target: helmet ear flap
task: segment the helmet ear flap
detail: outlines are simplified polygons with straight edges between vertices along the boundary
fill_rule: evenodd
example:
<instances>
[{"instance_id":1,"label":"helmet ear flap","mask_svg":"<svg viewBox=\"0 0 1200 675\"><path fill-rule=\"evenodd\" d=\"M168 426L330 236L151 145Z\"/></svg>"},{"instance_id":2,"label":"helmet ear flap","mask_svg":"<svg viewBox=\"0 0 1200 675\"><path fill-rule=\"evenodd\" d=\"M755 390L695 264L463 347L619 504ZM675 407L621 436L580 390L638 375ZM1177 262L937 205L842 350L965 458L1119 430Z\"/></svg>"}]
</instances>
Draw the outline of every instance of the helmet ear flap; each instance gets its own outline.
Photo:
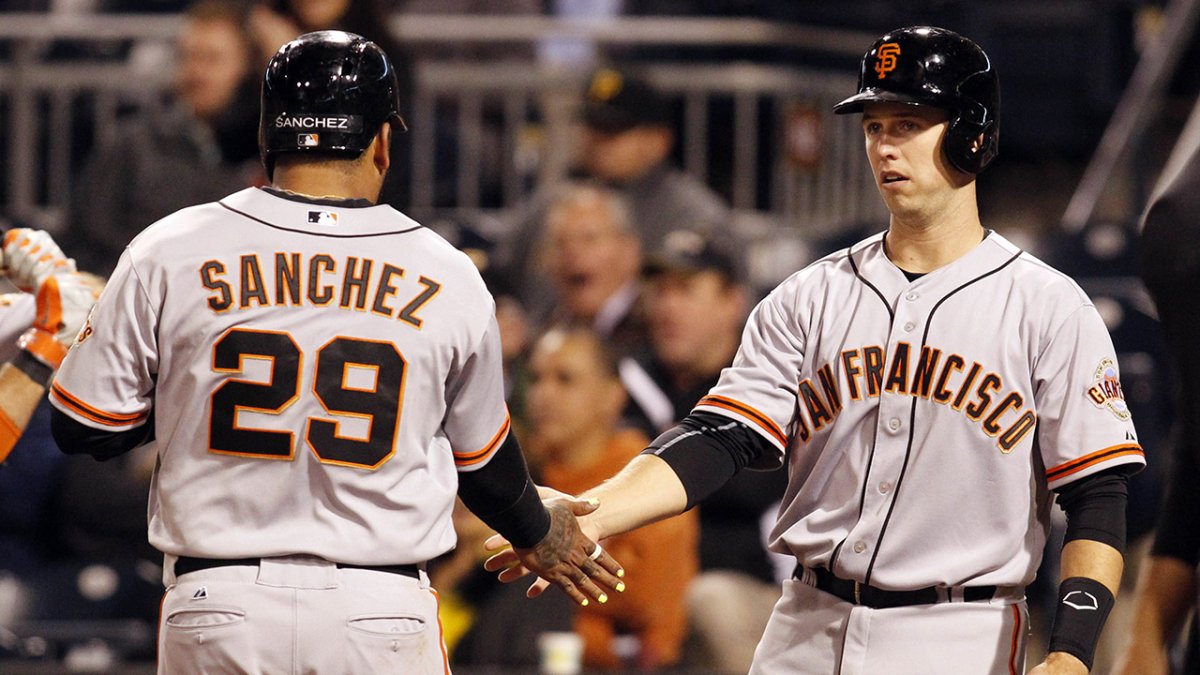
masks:
<instances>
[{"instance_id":1,"label":"helmet ear flap","mask_svg":"<svg viewBox=\"0 0 1200 675\"><path fill-rule=\"evenodd\" d=\"M972 174L979 174L996 156L998 131L994 122L978 124L968 120L965 116L960 114L950 122L943 143L943 150L949 162L958 170Z\"/></svg>"},{"instance_id":2,"label":"helmet ear flap","mask_svg":"<svg viewBox=\"0 0 1200 675\"><path fill-rule=\"evenodd\" d=\"M999 109L999 89L995 71L988 70L971 75L960 84L956 93L959 105L947 131L944 147L947 157L951 164L962 171L973 174L981 172L998 154L998 121L995 116Z\"/></svg>"}]
</instances>

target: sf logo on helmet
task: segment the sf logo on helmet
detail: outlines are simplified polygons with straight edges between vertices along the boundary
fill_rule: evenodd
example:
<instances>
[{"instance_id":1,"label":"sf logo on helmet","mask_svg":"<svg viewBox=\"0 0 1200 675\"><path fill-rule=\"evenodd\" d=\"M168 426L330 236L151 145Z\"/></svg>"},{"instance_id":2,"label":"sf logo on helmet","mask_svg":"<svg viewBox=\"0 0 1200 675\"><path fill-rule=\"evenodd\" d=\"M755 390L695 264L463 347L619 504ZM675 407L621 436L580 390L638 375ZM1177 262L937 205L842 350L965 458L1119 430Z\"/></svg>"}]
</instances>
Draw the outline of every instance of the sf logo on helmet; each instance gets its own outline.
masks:
<instances>
[{"instance_id":1,"label":"sf logo on helmet","mask_svg":"<svg viewBox=\"0 0 1200 675\"><path fill-rule=\"evenodd\" d=\"M901 52L899 43L889 42L880 46L877 52L877 60L874 68L878 75L879 79L884 79L888 73L894 70L897 66L897 58Z\"/></svg>"}]
</instances>

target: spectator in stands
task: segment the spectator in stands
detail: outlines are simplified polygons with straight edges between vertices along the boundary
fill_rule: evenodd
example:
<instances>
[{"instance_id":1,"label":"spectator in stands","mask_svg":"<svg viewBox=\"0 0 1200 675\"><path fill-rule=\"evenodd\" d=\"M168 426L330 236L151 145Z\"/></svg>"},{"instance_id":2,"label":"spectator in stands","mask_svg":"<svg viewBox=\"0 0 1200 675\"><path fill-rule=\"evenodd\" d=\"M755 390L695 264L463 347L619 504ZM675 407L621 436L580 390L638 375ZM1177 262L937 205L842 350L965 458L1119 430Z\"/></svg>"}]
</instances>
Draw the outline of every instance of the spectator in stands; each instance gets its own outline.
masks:
<instances>
[{"instance_id":1,"label":"spectator in stands","mask_svg":"<svg viewBox=\"0 0 1200 675\"><path fill-rule=\"evenodd\" d=\"M633 228L646 250L658 249L669 232L684 228L707 234L718 226L727 229L731 218L730 208L722 198L699 179L673 166L670 159L676 143L670 102L662 93L638 76L603 67L592 74L584 94L581 114L582 132L577 164L571 173L574 178L595 180L617 191L628 200ZM528 276L531 268L526 252L526 243L532 241L551 199L552 192L542 192L512 216L514 235L504 256L505 265L515 274Z\"/></svg>"},{"instance_id":2,"label":"spectator in stands","mask_svg":"<svg viewBox=\"0 0 1200 675\"><path fill-rule=\"evenodd\" d=\"M638 276L641 263L641 248L633 227L626 201L615 191L594 185L570 184L558 191L546 214L545 226L540 238L546 275L549 279L555 305L549 312L552 322L591 327L619 353L628 353L645 341L645 326L638 302L639 291ZM531 306L546 305L546 298L535 294ZM536 284L532 291L545 290L544 284Z\"/></svg>"},{"instance_id":3,"label":"spectator in stands","mask_svg":"<svg viewBox=\"0 0 1200 675\"><path fill-rule=\"evenodd\" d=\"M748 309L747 292L740 282L733 255L715 241L685 229L668 235L661 250L647 257L644 296L651 348L633 361L626 359L621 366L622 380L657 435L685 417L702 396L715 385L722 369L730 364L736 352ZM762 525L765 514L776 507L786 487L787 473L783 468L765 472L745 471L700 504L700 573L688 590L689 621L698 647L693 664L704 665L720 673L745 673L749 669L755 648L781 590L765 547Z\"/></svg>"},{"instance_id":4,"label":"spectator in stands","mask_svg":"<svg viewBox=\"0 0 1200 675\"><path fill-rule=\"evenodd\" d=\"M410 55L393 36L390 28L391 8L384 0L256 0L250 12L250 28L256 43L260 67L264 66L271 56L284 44L307 32L335 29L358 34L378 44L390 58L397 75L401 100L401 116L411 120L411 93L415 87ZM378 200L402 211L408 207L411 146L410 134L393 134L392 147L393 161Z\"/></svg>"},{"instance_id":5,"label":"spectator in stands","mask_svg":"<svg viewBox=\"0 0 1200 675\"><path fill-rule=\"evenodd\" d=\"M532 355L528 406L530 456L540 463L544 485L573 494L602 482L629 459L640 453L649 440L640 432L618 429L617 423L625 403L625 394L618 376L613 355L594 333L583 327L551 330L536 343ZM697 522L694 514L685 514L604 542L605 549L624 563L630 585L627 591L578 610L575 629L584 639L584 666L595 668L658 668L677 664L686 631L685 592L697 568ZM634 654L619 654L617 636L631 635L639 646Z\"/></svg>"},{"instance_id":6,"label":"spectator in stands","mask_svg":"<svg viewBox=\"0 0 1200 675\"><path fill-rule=\"evenodd\" d=\"M252 43L245 29L245 13L232 0L202 0L187 10L177 44L176 94L167 108L146 110L120 126L85 164L72 197L72 211L67 233L61 238L64 247L84 268L108 275L129 240L149 224L183 207L215 200L263 179L257 152L257 68L252 66Z\"/></svg>"},{"instance_id":7,"label":"spectator in stands","mask_svg":"<svg viewBox=\"0 0 1200 675\"><path fill-rule=\"evenodd\" d=\"M638 77L603 67L592 75L586 92L582 115L584 132L578 172L619 189L629 201L638 233L648 250L658 249L669 232L682 228L705 232L728 223L729 209L723 199L698 179L672 166L670 160L676 141L669 102L657 89Z\"/></svg>"}]
</instances>

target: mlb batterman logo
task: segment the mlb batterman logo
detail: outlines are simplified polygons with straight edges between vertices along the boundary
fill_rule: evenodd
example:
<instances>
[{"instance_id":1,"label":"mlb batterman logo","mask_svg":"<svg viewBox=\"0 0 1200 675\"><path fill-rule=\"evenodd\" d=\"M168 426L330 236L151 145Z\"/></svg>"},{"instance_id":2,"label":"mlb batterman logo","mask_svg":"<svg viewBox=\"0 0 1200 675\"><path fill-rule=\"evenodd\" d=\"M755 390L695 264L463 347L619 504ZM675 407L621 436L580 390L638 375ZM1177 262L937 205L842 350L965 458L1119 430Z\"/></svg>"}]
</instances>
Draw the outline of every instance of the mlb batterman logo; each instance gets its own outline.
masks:
<instances>
[{"instance_id":1,"label":"mlb batterman logo","mask_svg":"<svg viewBox=\"0 0 1200 675\"><path fill-rule=\"evenodd\" d=\"M901 53L901 49L898 43L890 42L882 44L877 51L877 60L874 67L879 79L884 79L888 73L893 71L897 67L898 57Z\"/></svg>"},{"instance_id":2,"label":"mlb batterman logo","mask_svg":"<svg viewBox=\"0 0 1200 675\"><path fill-rule=\"evenodd\" d=\"M319 134L313 133L303 133L298 134L297 143L299 147L319 147Z\"/></svg>"},{"instance_id":3,"label":"mlb batterman logo","mask_svg":"<svg viewBox=\"0 0 1200 675\"><path fill-rule=\"evenodd\" d=\"M1129 420L1131 416L1124 397L1122 387L1119 381L1115 363L1110 359L1105 358L1100 363L1095 372L1095 381L1087 390L1088 397L1096 406L1102 408L1106 407L1121 420Z\"/></svg>"},{"instance_id":4,"label":"mlb batterman logo","mask_svg":"<svg viewBox=\"0 0 1200 675\"><path fill-rule=\"evenodd\" d=\"M307 222L318 226L333 227L337 226L338 222L338 215L336 212L322 211L309 211Z\"/></svg>"}]
</instances>

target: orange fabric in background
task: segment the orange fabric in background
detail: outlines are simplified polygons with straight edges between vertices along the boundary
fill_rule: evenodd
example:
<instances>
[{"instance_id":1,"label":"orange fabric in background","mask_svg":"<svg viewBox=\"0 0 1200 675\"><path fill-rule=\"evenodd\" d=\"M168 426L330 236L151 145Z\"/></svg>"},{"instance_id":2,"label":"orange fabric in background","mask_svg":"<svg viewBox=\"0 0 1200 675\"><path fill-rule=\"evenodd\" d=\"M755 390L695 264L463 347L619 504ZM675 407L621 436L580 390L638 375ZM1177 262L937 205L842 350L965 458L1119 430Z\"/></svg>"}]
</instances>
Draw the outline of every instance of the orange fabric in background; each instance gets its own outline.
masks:
<instances>
[{"instance_id":1,"label":"orange fabric in background","mask_svg":"<svg viewBox=\"0 0 1200 675\"><path fill-rule=\"evenodd\" d=\"M695 509L683 514L604 541L604 548L625 568L625 593L611 593L606 605L593 602L578 611L576 629L585 641L584 665L593 668L619 668L622 664L612 649L614 635L621 633L634 634L640 639L642 650L637 665L648 668L678 663L687 628L685 592L698 568L698 515ZM572 494L591 488L613 475L648 445L648 440L638 431L622 431L613 436L602 458L587 467L566 467L551 461L542 466L544 485Z\"/></svg>"}]
</instances>

